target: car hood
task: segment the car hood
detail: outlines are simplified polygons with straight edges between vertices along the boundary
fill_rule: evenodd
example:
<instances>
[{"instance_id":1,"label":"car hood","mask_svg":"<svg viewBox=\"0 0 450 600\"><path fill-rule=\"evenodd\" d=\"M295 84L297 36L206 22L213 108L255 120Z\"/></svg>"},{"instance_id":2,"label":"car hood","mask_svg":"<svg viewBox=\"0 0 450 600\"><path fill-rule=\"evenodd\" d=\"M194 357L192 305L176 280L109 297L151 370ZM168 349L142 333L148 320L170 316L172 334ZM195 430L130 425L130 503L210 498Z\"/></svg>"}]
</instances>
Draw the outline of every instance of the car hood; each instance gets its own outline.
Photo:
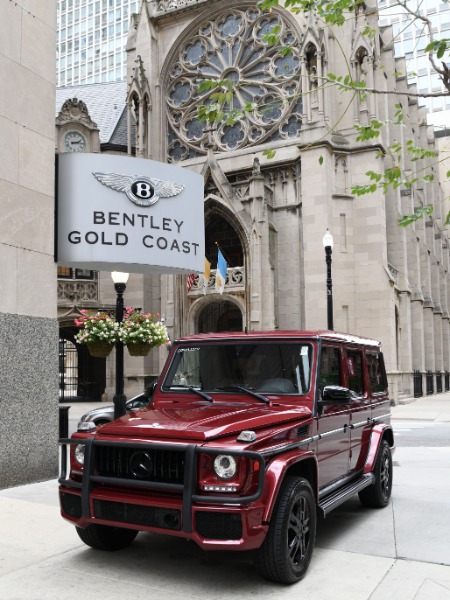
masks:
<instances>
[{"instance_id":1,"label":"car hood","mask_svg":"<svg viewBox=\"0 0 450 600\"><path fill-rule=\"evenodd\" d=\"M217 402L210 404L200 404L194 403L186 405L167 403L141 410L137 413L125 416L109 424L105 424L100 430L101 434L138 437L185 439L200 441L204 441L238 433L247 429L259 429L273 426L311 416L311 410L305 406L255 405L232 402Z\"/></svg>"}]
</instances>

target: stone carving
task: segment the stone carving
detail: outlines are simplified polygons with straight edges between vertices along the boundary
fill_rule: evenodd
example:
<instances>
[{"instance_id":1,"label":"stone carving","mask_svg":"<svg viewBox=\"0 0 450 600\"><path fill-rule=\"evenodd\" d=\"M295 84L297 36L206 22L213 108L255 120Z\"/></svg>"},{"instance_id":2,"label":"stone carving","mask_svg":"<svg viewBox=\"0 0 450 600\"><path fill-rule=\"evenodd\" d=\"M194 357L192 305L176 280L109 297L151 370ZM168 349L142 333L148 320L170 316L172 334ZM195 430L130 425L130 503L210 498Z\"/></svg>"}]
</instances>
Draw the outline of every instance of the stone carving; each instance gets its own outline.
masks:
<instances>
[{"instance_id":1,"label":"stone carving","mask_svg":"<svg viewBox=\"0 0 450 600\"><path fill-rule=\"evenodd\" d=\"M93 122L90 116L86 105L83 101L76 98L72 98L65 101L56 119L56 125L62 125L68 122L78 122L90 129L98 129L97 124Z\"/></svg>"},{"instance_id":2,"label":"stone carving","mask_svg":"<svg viewBox=\"0 0 450 600\"><path fill-rule=\"evenodd\" d=\"M205 154L211 145L216 152L225 152L259 144L267 141L297 137L300 130L302 109L300 95L301 75L301 64L297 49L300 45L299 34L292 29L282 14L274 10L269 15L253 8L247 10L229 9L224 11L213 21L205 21L190 38L181 44L169 67L169 75L166 84L166 96L168 120L168 158L171 163ZM233 82L231 103L228 108L240 110L247 104L254 104L257 108L235 123L223 123L211 132L206 123L200 123L198 116L198 103L209 104L214 102L212 95L215 90L198 93L199 82L204 79L227 80ZM271 32L274 27L280 27L279 43L270 47L264 39L264 35ZM292 50L291 55L283 56L281 46L289 46Z\"/></svg>"},{"instance_id":3,"label":"stone carving","mask_svg":"<svg viewBox=\"0 0 450 600\"><path fill-rule=\"evenodd\" d=\"M67 302L74 303L74 304L86 302L93 302L98 301L98 285L97 281L68 281L58 280L57 290L58 302L62 303Z\"/></svg>"},{"instance_id":4,"label":"stone carving","mask_svg":"<svg viewBox=\"0 0 450 600\"><path fill-rule=\"evenodd\" d=\"M242 266L238 267L228 267L226 280L227 292L235 292L241 290L245 283L245 267ZM199 275L196 275L192 286L189 295L196 295L193 293L197 292L203 288L202 280ZM207 288L207 292L215 292L215 284L217 269L211 269L210 273L210 277Z\"/></svg>"}]
</instances>

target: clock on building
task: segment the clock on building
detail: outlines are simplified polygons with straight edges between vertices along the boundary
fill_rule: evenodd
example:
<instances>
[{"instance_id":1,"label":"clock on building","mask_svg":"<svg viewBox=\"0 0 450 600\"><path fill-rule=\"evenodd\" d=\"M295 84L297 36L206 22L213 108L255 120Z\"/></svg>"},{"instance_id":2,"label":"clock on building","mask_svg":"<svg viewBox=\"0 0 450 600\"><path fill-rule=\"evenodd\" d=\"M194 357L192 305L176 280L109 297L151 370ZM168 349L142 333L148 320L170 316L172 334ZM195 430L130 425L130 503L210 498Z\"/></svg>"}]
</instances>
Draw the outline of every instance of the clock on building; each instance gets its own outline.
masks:
<instances>
[{"instance_id":1,"label":"clock on building","mask_svg":"<svg viewBox=\"0 0 450 600\"><path fill-rule=\"evenodd\" d=\"M68 152L85 152L87 148L87 141L84 135L77 131L68 131L64 136L64 149Z\"/></svg>"}]
</instances>

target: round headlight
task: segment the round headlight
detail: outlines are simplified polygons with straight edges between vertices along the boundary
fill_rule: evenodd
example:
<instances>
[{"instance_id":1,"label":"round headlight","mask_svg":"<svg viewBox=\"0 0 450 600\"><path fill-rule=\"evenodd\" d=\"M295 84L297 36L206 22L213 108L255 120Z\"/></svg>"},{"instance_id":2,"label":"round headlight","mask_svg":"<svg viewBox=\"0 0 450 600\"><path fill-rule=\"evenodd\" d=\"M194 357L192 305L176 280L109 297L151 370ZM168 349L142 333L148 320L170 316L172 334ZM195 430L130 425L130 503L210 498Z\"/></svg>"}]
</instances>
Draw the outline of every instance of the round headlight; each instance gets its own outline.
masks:
<instances>
[{"instance_id":1,"label":"round headlight","mask_svg":"<svg viewBox=\"0 0 450 600\"><path fill-rule=\"evenodd\" d=\"M76 460L80 465L84 465L85 445L83 444L79 444L75 446L74 455Z\"/></svg>"},{"instance_id":2,"label":"round headlight","mask_svg":"<svg viewBox=\"0 0 450 600\"><path fill-rule=\"evenodd\" d=\"M217 476L223 479L231 479L235 474L237 469L237 465L236 461L234 457L229 455L218 455L214 461L214 470Z\"/></svg>"}]
</instances>

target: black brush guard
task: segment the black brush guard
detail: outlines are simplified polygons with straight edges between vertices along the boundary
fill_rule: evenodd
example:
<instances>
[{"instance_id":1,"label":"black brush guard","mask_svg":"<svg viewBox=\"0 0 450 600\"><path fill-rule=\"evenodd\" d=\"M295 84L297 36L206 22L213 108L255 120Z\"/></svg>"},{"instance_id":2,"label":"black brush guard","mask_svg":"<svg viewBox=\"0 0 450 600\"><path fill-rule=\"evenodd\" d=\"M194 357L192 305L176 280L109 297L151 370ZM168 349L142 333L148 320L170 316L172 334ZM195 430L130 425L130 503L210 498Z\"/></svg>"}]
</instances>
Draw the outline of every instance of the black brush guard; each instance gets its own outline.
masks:
<instances>
[{"instance_id":1,"label":"black brush guard","mask_svg":"<svg viewBox=\"0 0 450 600\"><path fill-rule=\"evenodd\" d=\"M231 450L224 448L216 449L190 444L182 445L168 444L108 441L91 438L85 439L70 439L66 438L58 440L61 447L60 463L61 467L58 483L66 487L81 490L82 517L88 519L92 517L90 507L90 495L95 483L120 487L177 492L182 494L182 531L192 533L192 507L194 503L221 504L249 504L259 498L262 494L264 486L265 466L264 458L258 453L249 451ZM101 446L141 450L154 450L184 452L184 483L172 483L147 481L125 478L95 475L95 456L96 448ZM197 480L197 455L201 453L215 455L224 454L247 458L258 462L259 466L257 490L252 495L242 496L229 494L216 496L196 494ZM77 482L68 478L68 471L70 467L70 457L68 453L69 445L85 444L84 463L82 482Z\"/></svg>"}]
</instances>

